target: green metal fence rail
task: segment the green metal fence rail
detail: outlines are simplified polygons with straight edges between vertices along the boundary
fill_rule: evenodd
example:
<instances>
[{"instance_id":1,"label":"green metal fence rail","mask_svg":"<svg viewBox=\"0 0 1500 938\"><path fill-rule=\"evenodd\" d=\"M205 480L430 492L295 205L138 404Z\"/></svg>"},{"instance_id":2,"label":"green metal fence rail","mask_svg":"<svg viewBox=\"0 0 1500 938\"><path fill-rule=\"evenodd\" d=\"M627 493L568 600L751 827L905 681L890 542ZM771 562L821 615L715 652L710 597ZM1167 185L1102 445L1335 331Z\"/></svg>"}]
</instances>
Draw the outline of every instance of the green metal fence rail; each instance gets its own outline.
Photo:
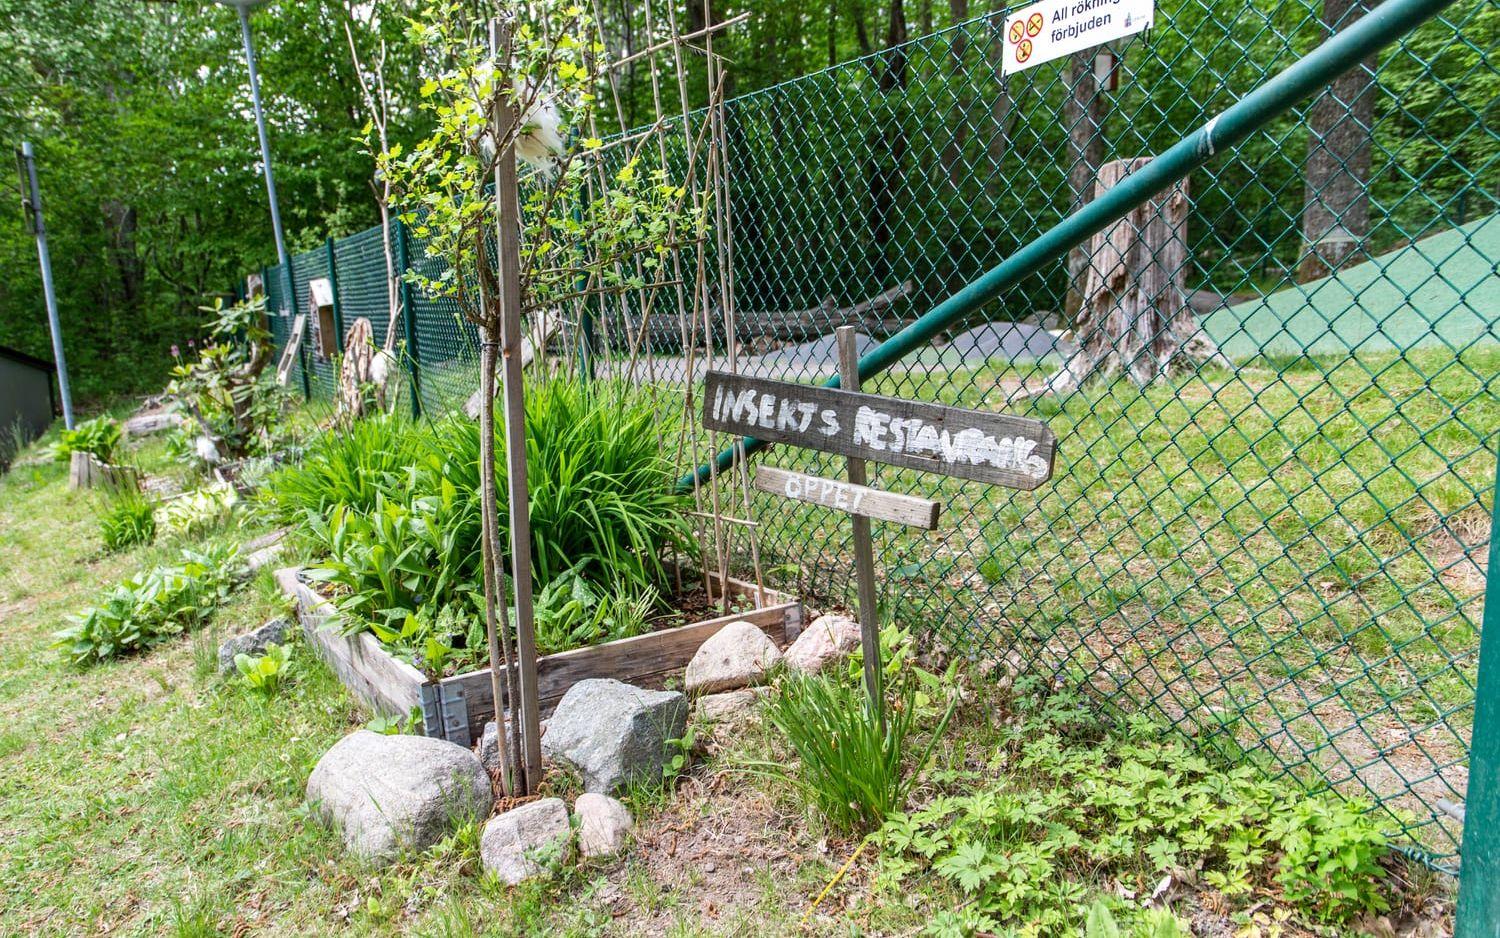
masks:
<instances>
[{"instance_id":1,"label":"green metal fence rail","mask_svg":"<svg viewBox=\"0 0 1500 938\"><path fill-rule=\"evenodd\" d=\"M1153 714L1228 756L1363 800L1384 814L1405 849L1441 870L1458 870L1500 433L1500 127L1500 5L1482 0L1394 0L1377 9L1339 0L1225 7L1200 0L1160 0L1152 33L1116 43L1118 87L1098 87L1091 57L1061 59L1003 78L1003 13L727 102L724 122L732 202L734 299L742 368L791 380L829 382L836 311L902 285L907 297L866 323L865 390L1041 417L1060 440L1055 479L1037 492L1012 492L872 465L872 486L941 498L949 505L938 533L879 530L878 570L896 619L962 651L1083 683L1106 699ZM1073 349L1066 326L1078 304L1077 275L1096 259L1079 245L1128 205L1184 176L1187 223L1173 235L1172 285L1229 361L1139 386L1123 376L1094 382L1066 397L1035 395ZM848 601L852 573L847 528L809 506L757 497L762 564L817 605ZM472 392L476 335L451 306L402 287L411 316L402 343L414 408L433 416L457 406ZM388 307L381 233L373 229L292 258L296 310L305 308L308 278L333 275L343 323L366 315L383 341ZM607 374L638 308L599 309L593 368ZM1095 201L1093 176L1106 162L1145 155L1156 159ZM759 460L834 475L833 458L772 447ZM313 397L332 394L333 368L310 354L304 371ZM779 346L763 336L811 309L815 328ZM433 272L419 240L403 234L404 263ZM681 344L651 329L658 365L671 365ZM1318 270L1309 247L1348 254L1331 274ZM1500 851L1471 831L1466 864ZM272 309L285 306L278 269L266 273ZM273 318L281 342L292 320Z\"/></svg>"}]
</instances>

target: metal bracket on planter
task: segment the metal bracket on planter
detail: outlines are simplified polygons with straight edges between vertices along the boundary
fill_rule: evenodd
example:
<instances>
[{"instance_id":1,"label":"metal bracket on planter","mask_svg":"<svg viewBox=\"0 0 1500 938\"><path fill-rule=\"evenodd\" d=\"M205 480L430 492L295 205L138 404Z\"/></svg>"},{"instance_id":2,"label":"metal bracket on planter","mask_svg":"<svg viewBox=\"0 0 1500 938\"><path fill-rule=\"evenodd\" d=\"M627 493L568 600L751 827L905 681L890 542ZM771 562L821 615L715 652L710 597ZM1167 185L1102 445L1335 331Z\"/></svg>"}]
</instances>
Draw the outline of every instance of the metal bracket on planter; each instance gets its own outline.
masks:
<instances>
[{"instance_id":1,"label":"metal bracket on planter","mask_svg":"<svg viewBox=\"0 0 1500 938\"><path fill-rule=\"evenodd\" d=\"M471 745L472 741L467 712L467 703L462 688L455 686L445 689L441 683L428 683L421 686L421 702L424 735L444 739L466 747Z\"/></svg>"}]
</instances>

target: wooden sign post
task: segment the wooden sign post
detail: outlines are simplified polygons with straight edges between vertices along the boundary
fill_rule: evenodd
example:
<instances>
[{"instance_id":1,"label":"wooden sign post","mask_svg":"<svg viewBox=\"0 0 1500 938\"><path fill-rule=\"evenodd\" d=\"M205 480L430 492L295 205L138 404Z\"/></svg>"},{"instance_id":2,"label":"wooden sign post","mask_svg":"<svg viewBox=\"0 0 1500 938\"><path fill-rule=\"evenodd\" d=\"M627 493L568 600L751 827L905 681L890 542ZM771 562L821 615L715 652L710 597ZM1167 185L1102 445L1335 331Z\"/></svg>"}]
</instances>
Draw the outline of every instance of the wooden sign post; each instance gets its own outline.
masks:
<instances>
[{"instance_id":1,"label":"wooden sign post","mask_svg":"<svg viewBox=\"0 0 1500 938\"><path fill-rule=\"evenodd\" d=\"M753 486L760 490L846 512L851 515L865 681L869 701L884 730L882 675L871 518L933 530L942 507L937 501L876 490L866 486L866 459L1026 490L1039 486L1051 476L1057 441L1047 425L1036 420L861 393L854 325L836 331L841 388L831 389L711 371L705 379L704 425L711 429L848 456L847 483L764 466L756 469Z\"/></svg>"}]
</instances>

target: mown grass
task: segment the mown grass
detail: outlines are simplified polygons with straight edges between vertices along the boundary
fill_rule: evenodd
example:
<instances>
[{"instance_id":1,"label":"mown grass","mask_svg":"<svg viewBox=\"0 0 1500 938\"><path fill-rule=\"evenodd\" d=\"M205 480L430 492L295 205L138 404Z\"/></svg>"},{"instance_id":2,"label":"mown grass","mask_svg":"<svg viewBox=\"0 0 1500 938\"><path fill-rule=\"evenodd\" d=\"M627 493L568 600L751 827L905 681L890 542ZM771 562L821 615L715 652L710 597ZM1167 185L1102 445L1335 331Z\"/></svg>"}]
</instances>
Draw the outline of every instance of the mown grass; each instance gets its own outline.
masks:
<instances>
[{"instance_id":1,"label":"mown grass","mask_svg":"<svg viewBox=\"0 0 1500 938\"><path fill-rule=\"evenodd\" d=\"M1487 345L1463 351L1249 363L1234 372L1214 369L1142 390L1125 380L1093 386L1068 398L1005 406L1008 390L1043 378L1042 371L892 372L866 384L865 390L1045 419L1060 441L1055 475L1030 494L878 466L872 485L941 499L945 518L935 535L877 525L877 560L888 606L965 652L1014 653L1042 668L1080 667L1099 690L1121 704L1144 707L1191 732L1224 735L1226 748L1258 748L1275 770L1299 772L1413 812L1422 827L1416 837L1437 857L1451 857L1457 843L1431 807L1438 798L1462 799L1462 765L1470 727L1484 578L1475 564L1487 544L1500 416L1496 388L1500 349ZM852 596L848 524L835 513L759 494L754 509L765 566L791 578L805 594L838 603ZM769 460L823 475L841 475L840 460L780 446Z\"/></svg>"}]
</instances>

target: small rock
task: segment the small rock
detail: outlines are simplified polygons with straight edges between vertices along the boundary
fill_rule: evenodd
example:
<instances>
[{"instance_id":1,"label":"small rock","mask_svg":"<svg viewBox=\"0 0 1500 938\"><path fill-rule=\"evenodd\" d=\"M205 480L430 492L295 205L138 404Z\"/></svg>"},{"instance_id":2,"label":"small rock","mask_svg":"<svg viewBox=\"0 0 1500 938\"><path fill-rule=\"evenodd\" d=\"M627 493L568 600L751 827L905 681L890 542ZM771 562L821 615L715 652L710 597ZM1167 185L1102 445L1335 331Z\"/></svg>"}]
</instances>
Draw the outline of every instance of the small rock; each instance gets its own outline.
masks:
<instances>
[{"instance_id":1,"label":"small rock","mask_svg":"<svg viewBox=\"0 0 1500 938\"><path fill-rule=\"evenodd\" d=\"M497 723L492 720L485 724L482 734L477 753L481 763L492 777L497 777L501 771L498 728Z\"/></svg>"},{"instance_id":2,"label":"small rock","mask_svg":"<svg viewBox=\"0 0 1500 938\"><path fill-rule=\"evenodd\" d=\"M831 661L840 660L859 647L861 636L859 624L849 616L828 613L815 619L788 648L783 659L789 669L809 674L818 672Z\"/></svg>"},{"instance_id":3,"label":"small rock","mask_svg":"<svg viewBox=\"0 0 1500 938\"><path fill-rule=\"evenodd\" d=\"M708 694L697 699L694 709L694 719L706 722L716 722L730 720L746 714L750 709L759 695L756 689L747 688L715 694Z\"/></svg>"},{"instance_id":4,"label":"small rock","mask_svg":"<svg viewBox=\"0 0 1500 938\"><path fill-rule=\"evenodd\" d=\"M421 850L445 837L459 820L484 818L494 806L490 781L477 757L468 749L440 739L408 735L386 735L360 729L338 741L318 762L307 782L306 798L319 816L340 831L347 850L369 861L383 863L394 859L404 850Z\"/></svg>"},{"instance_id":5,"label":"small rock","mask_svg":"<svg viewBox=\"0 0 1500 938\"><path fill-rule=\"evenodd\" d=\"M660 779L667 758L666 741L683 737L689 707L686 698L679 692L646 690L611 679L585 679L574 684L559 702L541 741L545 756L579 770L586 791L610 793L636 780Z\"/></svg>"},{"instance_id":6,"label":"small rock","mask_svg":"<svg viewBox=\"0 0 1500 938\"><path fill-rule=\"evenodd\" d=\"M487 822L481 835L480 854L483 868L493 873L505 884L512 885L546 872L545 863L557 858L566 851L571 832L566 804L559 798L544 798L521 806L496 816Z\"/></svg>"},{"instance_id":7,"label":"small rock","mask_svg":"<svg viewBox=\"0 0 1500 938\"><path fill-rule=\"evenodd\" d=\"M251 631L225 640L218 649L218 672L221 677L227 677L236 672L235 657L242 652L253 657L264 654L269 644L284 644L294 631L292 623L284 619L274 619Z\"/></svg>"},{"instance_id":8,"label":"small rock","mask_svg":"<svg viewBox=\"0 0 1500 938\"><path fill-rule=\"evenodd\" d=\"M578 822L578 842L580 851L584 857L602 857L616 854L624 847L626 836L633 825L632 817L623 803L607 795L589 792L579 796L575 802L574 813Z\"/></svg>"},{"instance_id":9,"label":"small rock","mask_svg":"<svg viewBox=\"0 0 1500 938\"><path fill-rule=\"evenodd\" d=\"M763 682L771 668L780 660L781 655L774 642L760 629L751 623L742 620L727 624L702 644L687 666L684 679L685 690L691 695L709 694L746 687Z\"/></svg>"}]
</instances>

